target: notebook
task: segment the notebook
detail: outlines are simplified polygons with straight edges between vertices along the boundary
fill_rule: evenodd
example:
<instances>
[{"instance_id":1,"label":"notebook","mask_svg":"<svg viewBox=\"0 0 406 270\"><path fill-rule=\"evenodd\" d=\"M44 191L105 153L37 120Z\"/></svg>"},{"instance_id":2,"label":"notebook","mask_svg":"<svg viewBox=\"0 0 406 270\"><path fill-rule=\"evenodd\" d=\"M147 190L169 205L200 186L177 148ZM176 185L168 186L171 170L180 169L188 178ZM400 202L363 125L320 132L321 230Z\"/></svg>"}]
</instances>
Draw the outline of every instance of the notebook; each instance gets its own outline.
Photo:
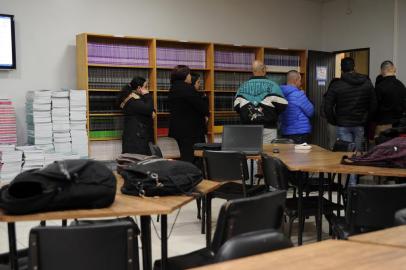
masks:
<instances>
[{"instance_id":1,"label":"notebook","mask_svg":"<svg viewBox=\"0 0 406 270\"><path fill-rule=\"evenodd\" d=\"M222 150L227 151L239 151L243 152L248 155L256 155L261 153L263 149L263 125L230 125L228 126L224 126L222 137Z\"/></svg>"}]
</instances>

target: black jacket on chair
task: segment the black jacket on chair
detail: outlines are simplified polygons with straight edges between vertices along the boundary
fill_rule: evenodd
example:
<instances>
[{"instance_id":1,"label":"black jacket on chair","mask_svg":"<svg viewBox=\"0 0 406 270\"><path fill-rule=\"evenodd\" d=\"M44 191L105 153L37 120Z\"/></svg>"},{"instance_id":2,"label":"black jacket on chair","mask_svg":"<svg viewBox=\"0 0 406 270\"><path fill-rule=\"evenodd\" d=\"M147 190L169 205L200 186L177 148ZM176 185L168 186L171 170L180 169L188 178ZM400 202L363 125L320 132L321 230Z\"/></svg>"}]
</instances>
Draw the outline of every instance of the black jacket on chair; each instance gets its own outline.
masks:
<instances>
[{"instance_id":1,"label":"black jacket on chair","mask_svg":"<svg viewBox=\"0 0 406 270\"><path fill-rule=\"evenodd\" d=\"M169 136L177 139L184 138L200 138L205 132L204 121L204 117L209 115L209 112L207 104L198 92L189 84L182 81L174 81L171 85L168 102L169 102L170 114Z\"/></svg>"},{"instance_id":2,"label":"black jacket on chair","mask_svg":"<svg viewBox=\"0 0 406 270\"><path fill-rule=\"evenodd\" d=\"M152 114L154 110L152 95L150 94L145 94L136 99L131 97L123 107L124 118L124 122L122 140L122 153L135 153L139 154L150 155L150 151L148 143L153 141L153 121Z\"/></svg>"},{"instance_id":3,"label":"black jacket on chair","mask_svg":"<svg viewBox=\"0 0 406 270\"><path fill-rule=\"evenodd\" d=\"M331 82L327 91L324 96L324 112L327 119L330 124L343 127L347 127L364 126L376 110L376 97L372 83L367 76L353 72L343 73L340 79L336 79Z\"/></svg>"},{"instance_id":4,"label":"black jacket on chair","mask_svg":"<svg viewBox=\"0 0 406 270\"><path fill-rule=\"evenodd\" d=\"M377 124L392 124L398 121L402 118L402 114L406 111L406 89L402 82L398 80L395 76L386 76L377 81L375 88L378 105L376 116L376 120Z\"/></svg>"}]
</instances>

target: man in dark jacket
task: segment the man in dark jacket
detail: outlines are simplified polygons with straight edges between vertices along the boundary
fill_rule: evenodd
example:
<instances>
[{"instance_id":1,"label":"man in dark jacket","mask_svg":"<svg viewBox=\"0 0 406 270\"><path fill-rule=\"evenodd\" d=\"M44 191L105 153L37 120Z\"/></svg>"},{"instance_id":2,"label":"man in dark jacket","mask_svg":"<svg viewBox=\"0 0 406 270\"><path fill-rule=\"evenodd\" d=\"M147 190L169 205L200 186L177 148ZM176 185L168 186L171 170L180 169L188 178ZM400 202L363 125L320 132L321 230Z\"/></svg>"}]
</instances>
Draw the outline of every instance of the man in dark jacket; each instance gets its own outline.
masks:
<instances>
[{"instance_id":1,"label":"man in dark jacket","mask_svg":"<svg viewBox=\"0 0 406 270\"><path fill-rule=\"evenodd\" d=\"M397 124L402 117L406 110L406 89L402 82L396 78L396 68L391 61L387 60L381 64L381 79L376 81L375 89L377 100L378 105L375 119L377 125L375 131L375 136L378 136L380 132L393 127L392 126L393 124Z\"/></svg>"},{"instance_id":2,"label":"man in dark jacket","mask_svg":"<svg viewBox=\"0 0 406 270\"><path fill-rule=\"evenodd\" d=\"M309 139L312 127L311 126L310 119L314 113L314 107L307 97L303 90L300 89L301 85L301 76L299 72L295 70L292 70L287 73L287 84L281 86L282 91L289 104L286 109L280 116L281 124L282 136L293 140L298 144L305 143L310 143Z\"/></svg>"},{"instance_id":3,"label":"man in dark jacket","mask_svg":"<svg viewBox=\"0 0 406 270\"><path fill-rule=\"evenodd\" d=\"M353 58L347 57L342 59L341 64L342 75L340 79L335 79L331 82L327 91L324 96L324 112L329 123L333 125L337 126L336 133L338 139L351 142L355 142L357 150L363 150L364 132L364 128L376 109L376 98L373 86L369 78L365 75L359 74L354 71L355 64Z\"/></svg>"}]
</instances>

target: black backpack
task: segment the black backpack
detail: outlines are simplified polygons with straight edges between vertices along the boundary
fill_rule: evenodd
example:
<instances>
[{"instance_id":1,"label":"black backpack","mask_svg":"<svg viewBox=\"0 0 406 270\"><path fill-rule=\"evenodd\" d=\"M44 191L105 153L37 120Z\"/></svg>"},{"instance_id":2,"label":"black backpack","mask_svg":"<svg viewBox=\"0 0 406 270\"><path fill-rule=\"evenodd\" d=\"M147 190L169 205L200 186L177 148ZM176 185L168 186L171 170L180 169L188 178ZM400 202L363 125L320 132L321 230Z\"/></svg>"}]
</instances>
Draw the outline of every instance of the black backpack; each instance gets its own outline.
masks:
<instances>
[{"instance_id":1,"label":"black backpack","mask_svg":"<svg viewBox=\"0 0 406 270\"><path fill-rule=\"evenodd\" d=\"M150 159L129 165L127 168L124 169L119 173L123 176L124 184L121 189L122 193L130 195L143 196L153 196L176 195L184 194L189 195L193 195L194 188L203 180L202 173L196 166L191 163L177 160L161 159Z\"/></svg>"},{"instance_id":2,"label":"black backpack","mask_svg":"<svg viewBox=\"0 0 406 270\"><path fill-rule=\"evenodd\" d=\"M111 170L106 167L103 163L92 160L66 160L64 161L57 161L42 169L38 169L26 171L18 175L10 184L5 186L0 189L0 207L10 214L24 214L54 210L75 209L102 208L111 205L114 201L116 190L116 179Z\"/></svg>"}]
</instances>

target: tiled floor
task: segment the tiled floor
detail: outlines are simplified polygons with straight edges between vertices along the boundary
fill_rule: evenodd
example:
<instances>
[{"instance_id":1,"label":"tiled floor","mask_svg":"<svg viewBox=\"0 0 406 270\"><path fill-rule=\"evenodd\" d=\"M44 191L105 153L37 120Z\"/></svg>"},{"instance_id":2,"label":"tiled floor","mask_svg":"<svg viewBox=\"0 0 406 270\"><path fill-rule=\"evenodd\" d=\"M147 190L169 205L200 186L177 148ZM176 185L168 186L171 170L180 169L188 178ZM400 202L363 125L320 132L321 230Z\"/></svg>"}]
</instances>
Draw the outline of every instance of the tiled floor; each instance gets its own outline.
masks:
<instances>
[{"instance_id":1,"label":"tiled floor","mask_svg":"<svg viewBox=\"0 0 406 270\"><path fill-rule=\"evenodd\" d=\"M169 256L172 256L182 254L201 248L205 246L205 235L200 233L200 222L196 217L196 204L192 201L181 209L178 218L168 242L169 248ZM36 222L21 222L17 224L17 239L19 248L27 247L30 228L39 224ZM306 221L304 236L304 244L316 241L316 231L313 217ZM0 253L7 252L8 250L8 246L7 225L4 223L0 223ZM160 241L153 227L152 229L152 245L153 259L160 258ZM214 227L220 207L225 201L216 199L213 202L213 227ZM177 211L169 216L168 217L168 229L170 229L176 216ZM323 223L323 238L328 238L328 225L325 220ZM297 244L296 225L293 230L292 239L293 243ZM158 232L160 232L160 224L156 221L156 217L153 217L153 222ZM47 223L47 225L60 225L60 222L52 221Z\"/></svg>"}]
</instances>

